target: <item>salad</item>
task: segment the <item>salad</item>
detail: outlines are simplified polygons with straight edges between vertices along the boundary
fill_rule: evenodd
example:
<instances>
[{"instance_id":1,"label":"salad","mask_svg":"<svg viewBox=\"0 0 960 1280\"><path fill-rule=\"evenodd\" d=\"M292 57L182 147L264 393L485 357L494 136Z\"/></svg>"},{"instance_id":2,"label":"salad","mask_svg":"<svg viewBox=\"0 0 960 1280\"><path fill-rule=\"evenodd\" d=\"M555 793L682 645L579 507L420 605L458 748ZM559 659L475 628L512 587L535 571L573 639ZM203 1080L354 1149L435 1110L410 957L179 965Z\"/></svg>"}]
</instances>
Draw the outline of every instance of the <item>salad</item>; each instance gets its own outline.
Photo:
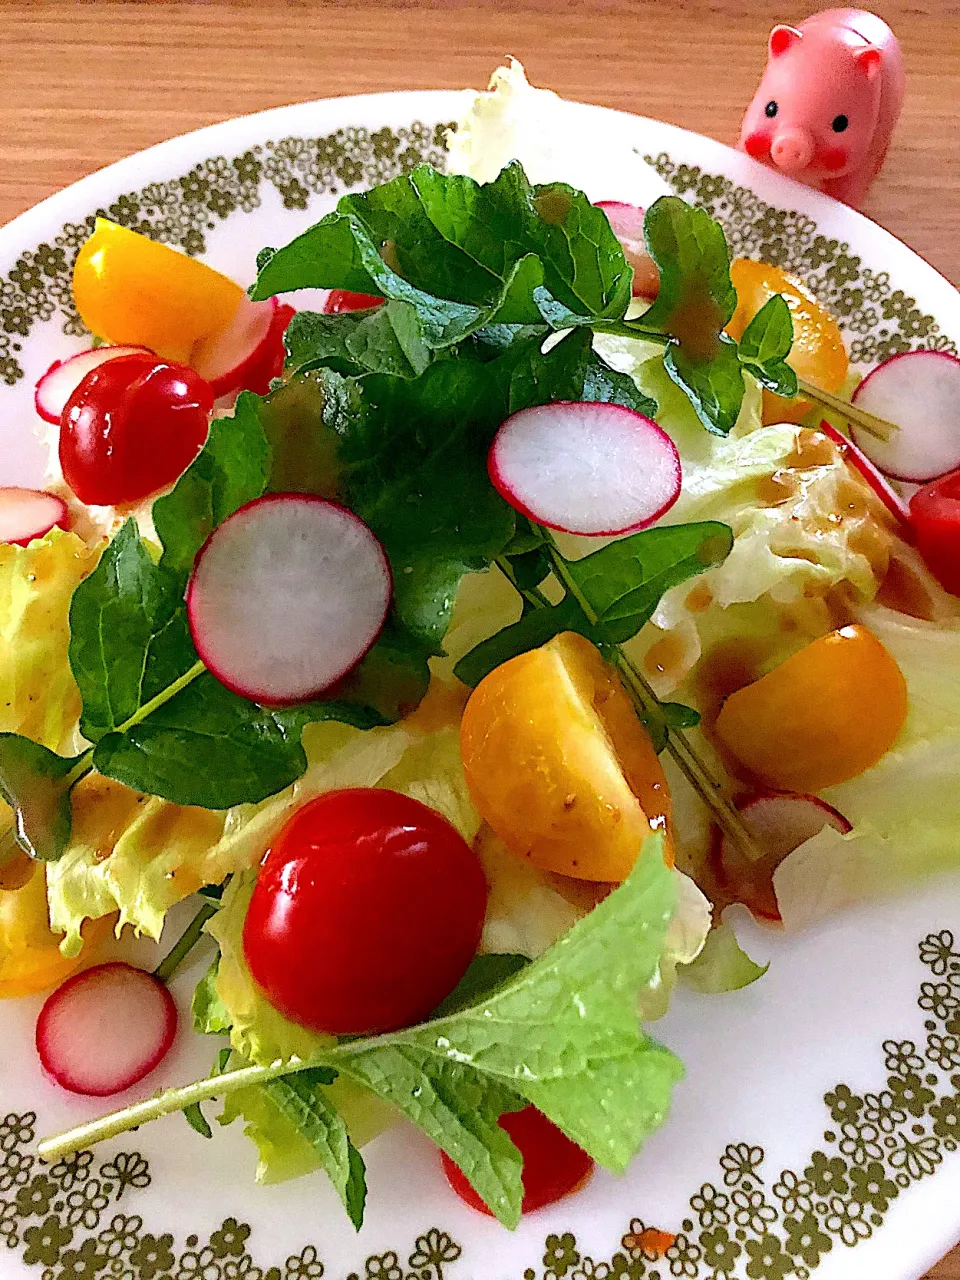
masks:
<instances>
[{"instance_id":1,"label":"salad","mask_svg":"<svg viewBox=\"0 0 960 1280\"><path fill-rule=\"evenodd\" d=\"M937 351L905 354L858 378L836 323L799 280L766 263L730 258L722 228L703 210L666 195L644 211L529 176L515 154L543 163L530 136L552 96L530 88L517 64L500 72L450 139L450 173L425 167L356 195L286 246L262 250L249 292L207 266L102 218L77 256L72 282L79 312L97 344L45 373L36 390L52 456L48 489L0 491L0 996L48 995L36 1026L44 1071L69 1091L102 1099L143 1082L166 1055L181 1017L165 984L186 960L206 954L189 1015L196 1033L214 1037L209 1075L113 1110L40 1144L49 1160L177 1112L203 1137L238 1119L258 1148L263 1182L324 1170L358 1229L365 1210L364 1144L402 1115L433 1139L454 1192L505 1224L580 1187L596 1163L620 1173L666 1116L683 1065L652 1029L678 981L715 994L763 979L721 913L733 902L786 929L959 863L953 790L960 744L956 665L960 655L960 361ZM126 930L160 941L168 911L192 897L197 914L148 971L101 957L105 940ZM293 309L299 289L327 289L322 313Z\"/></svg>"}]
</instances>

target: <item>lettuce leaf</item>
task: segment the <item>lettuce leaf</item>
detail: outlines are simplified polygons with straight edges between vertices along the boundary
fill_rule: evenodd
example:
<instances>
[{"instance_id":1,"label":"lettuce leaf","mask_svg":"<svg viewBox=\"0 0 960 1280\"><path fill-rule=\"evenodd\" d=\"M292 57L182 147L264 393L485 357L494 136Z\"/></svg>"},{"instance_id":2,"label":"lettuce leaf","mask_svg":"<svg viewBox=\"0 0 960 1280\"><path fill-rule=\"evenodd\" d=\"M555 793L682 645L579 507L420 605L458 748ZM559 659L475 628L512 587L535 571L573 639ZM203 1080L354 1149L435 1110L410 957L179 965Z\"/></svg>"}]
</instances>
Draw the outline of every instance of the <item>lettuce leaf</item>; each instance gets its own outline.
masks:
<instances>
[{"instance_id":1,"label":"lettuce leaf","mask_svg":"<svg viewBox=\"0 0 960 1280\"><path fill-rule=\"evenodd\" d=\"M309 763L305 774L289 788L257 805L243 805L224 812L177 806L156 798L147 799L111 780L95 776L83 780L73 792L73 835L64 858L49 868L48 891L52 927L67 934L62 948L71 955L79 948L81 921L119 910L118 930L125 924L158 940L167 909L203 885L220 883L227 875L256 865L272 837L295 808L320 793L339 787L373 785L396 764L418 735L400 725L366 731L335 723L309 725L302 736Z\"/></svg>"},{"instance_id":2,"label":"lettuce leaf","mask_svg":"<svg viewBox=\"0 0 960 1280\"><path fill-rule=\"evenodd\" d=\"M321 1155L285 1111L278 1106L270 1092L261 1086L252 1086L227 1095L217 1123L224 1126L241 1119L244 1123L244 1132L257 1146L259 1158L255 1179L259 1184L270 1185L307 1175L324 1168ZM338 1076L331 1085L315 1085L315 1093L336 1110L343 1120L349 1140L354 1147L360 1148L397 1121L396 1112L374 1096L347 1079Z\"/></svg>"},{"instance_id":3,"label":"lettuce leaf","mask_svg":"<svg viewBox=\"0 0 960 1280\"><path fill-rule=\"evenodd\" d=\"M308 1060L335 1043L333 1037L321 1035L287 1019L270 1004L252 979L243 955L241 932L256 878L254 871L234 876L223 895L220 909L205 928L218 941L219 961L199 983L194 998L194 1013L206 1033L229 1033L231 1046L242 1061L262 1065L298 1057ZM219 1122L226 1125L241 1117L245 1123L245 1132L256 1144L260 1155L256 1181L263 1183L279 1182L325 1168L323 1151L308 1141L291 1108L305 1106L304 1097L290 1099L281 1080L243 1090L227 1097ZM330 1084L314 1084L310 1089L315 1105L326 1111L332 1107L342 1118L350 1143L359 1148L396 1121L395 1113L346 1078L339 1077Z\"/></svg>"},{"instance_id":4,"label":"lettuce leaf","mask_svg":"<svg viewBox=\"0 0 960 1280\"><path fill-rule=\"evenodd\" d=\"M80 744L77 725L81 707L80 695L69 664L69 606L74 591L96 568L101 546L89 547L74 534L55 529L24 547L0 543L0 863L17 848L29 845L36 857L57 857L70 826L69 795L73 757ZM15 817L9 805L16 805Z\"/></svg>"},{"instance_id":5,"label":"lettuce leaf","mask_svg":"<svg viewBox=\"0 0 960 1280\"><path fill-rule=\"evenodd\" d=\"M711 904L692 878L675 867L673 873L676 889L676 905L665 936L657 970L640 996L640 1012L647 1021L659 1018L666 1013L673 990L679 977L687 973L701 955L711 933L712 911Z\"/></svg>"},{"instance_id":6,"label":"lettuce leaf","mask_svg":"<svg viewBox=\"0 0 960 1280\"><path fill-rule=\"evenodd\" d=\"M56 752L71 753L77 746L76 728L80 712L80 696L68 661L69 635L68 610L74 590L95 568L102 548L88 546L75 535L57 529L25 548L0 543L0 731L21 734Z\"/></svg>"},{"instance_id":7,"label":"lettuce leaf","mask_svg":"<svg viewBox=\"0 0 960 1280\"><path fill-rule=\"evenodd\" d=\"M748 956L739 945L733 926L726 920L710 931L698 956L681 973L680 978L684 985L705 994L719 994L741 989L760 979L767 971L770 965L759 965Z\"/></svg>"},{"instance_id":8,"label":"lettuce leaf","mask_svg":"<svg viewBox=\"0 0 960 1280\"><path fill-rule=\"evenodd\" d=\"M243 956L242 939L243 924L256 881L256 871L249 871L234 876L224 891L220 909L206 924L205 929L216 940L220 950L220 958L214 981L216 996L228 1022L231 1047L246 1060L263 1066L279 1059L287 1060L296 1057L307 1060L315 1057L319 1050L334 1043L332 1037L320 1035L286 1018L271 1005L253 980Z\"/></svg>"}]
</instances>

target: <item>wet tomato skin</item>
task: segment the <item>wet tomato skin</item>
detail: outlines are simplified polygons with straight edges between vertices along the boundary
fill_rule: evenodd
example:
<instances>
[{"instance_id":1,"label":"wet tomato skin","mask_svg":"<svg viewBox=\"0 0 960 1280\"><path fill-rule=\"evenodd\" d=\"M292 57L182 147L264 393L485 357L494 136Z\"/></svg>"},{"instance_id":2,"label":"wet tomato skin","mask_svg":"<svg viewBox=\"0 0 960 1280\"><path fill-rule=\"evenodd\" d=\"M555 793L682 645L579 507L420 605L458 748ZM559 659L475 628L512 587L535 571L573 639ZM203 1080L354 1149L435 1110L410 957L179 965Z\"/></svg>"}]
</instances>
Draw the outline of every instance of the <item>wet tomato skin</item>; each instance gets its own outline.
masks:
<instances>
[{"instance_id":1,"label":"wet tomato skin","mask_svg":"<svg viewBox=\"0 0 960 1280\"><path fill-rule=\"evenodd\" d=\"M375 1034L423 1021L455 987L477 952L486 909L487 888L479 860L473 850L444 818L420 802L384 788L351 788L324 794L297 811L282 830L261 866L244 926L243 949L253 977L276 1008L298 1023L328 1034Z\"/></svg>"},{"instance_id":2,"label":"wet tomato skin","mask_svg":"<svg viewBox=\"0 0 960 1280\"><path fill-rule=\"evenodd\" d=\"M531 1105L520 1111L501 1115L499 1123L520 1151L523 1158L523 1190L522 1213L529 1213L552 1204L578 1189L593 1171L594 1161L542 1113ZM448 1181L455 1192L469 1206L489 1216L491 1212L471 1186L462 1172L445 1153L441 1153L442 1166Z\"/></svg>"},{"instance_id":3,"label":"wet tomato skin","mask_svg":"<svg viewBox=\"0 0 960 1280\"><path fill-rule=\"evenodd\" d=\"M946 591L960 596L960 471L955 471L928 483L914 494L910 502L910 509L917 547L929 567Z\"/></svg>"},{"instance_id":4,"label":"wet tomato skin","mask_svg":"<svg viewBox=\"0 0 960 1280\"><path fill-rule=\"evenodd\" d=\"M337 314L370 309L381 306L386 300L380 296L339 289L331 289L323 305L323 314Z\"/></svg>"},{"instance_id":5,"label":"wet tomato skin","mask_svg":"<svg viewBox=\"0 0 960 1280\"><path fill-rule=\"evenodd\" d=\"M206 441L213 402L211 386L189 367L161 359L149 351L116 358L91 371L81 380L63 409L58 453L65 481L81 501L101 506L137 502L172 484L195 459Z\"/></svg>"}]
</instances>

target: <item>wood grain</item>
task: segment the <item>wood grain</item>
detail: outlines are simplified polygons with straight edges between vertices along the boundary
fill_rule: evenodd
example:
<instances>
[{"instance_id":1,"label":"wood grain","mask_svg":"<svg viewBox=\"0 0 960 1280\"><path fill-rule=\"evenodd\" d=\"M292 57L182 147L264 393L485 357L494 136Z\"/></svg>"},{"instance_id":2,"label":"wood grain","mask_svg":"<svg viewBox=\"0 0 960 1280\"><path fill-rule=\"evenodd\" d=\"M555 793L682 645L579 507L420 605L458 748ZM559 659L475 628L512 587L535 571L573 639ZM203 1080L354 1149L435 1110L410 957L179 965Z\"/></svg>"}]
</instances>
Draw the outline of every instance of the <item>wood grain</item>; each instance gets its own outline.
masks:
<instances>
[{"instance_id":1,"label":"wood grain","mask_svg":"<svg viewBox=\"0 0 960 1280\"><path fill-rule=\"evenodd\" d=\"M507 3L460 0L216 3L22 3L0 0L0 224L82 175L164 138L242 113L315 97L396 89L482 87L493 68L509 53L522 59L532 80L572 97L657 117L731 143L764 63L766 34L773 21L800 20L808 6L757 0L513 0ZM907 102L884 170L869 196L864 209L960 286L960 1L876 2L872 6L892 24L904 46L908 75ZM936 1280L960 1280L960 1249L929 1274Z\"/></svg>"}]
</instances>

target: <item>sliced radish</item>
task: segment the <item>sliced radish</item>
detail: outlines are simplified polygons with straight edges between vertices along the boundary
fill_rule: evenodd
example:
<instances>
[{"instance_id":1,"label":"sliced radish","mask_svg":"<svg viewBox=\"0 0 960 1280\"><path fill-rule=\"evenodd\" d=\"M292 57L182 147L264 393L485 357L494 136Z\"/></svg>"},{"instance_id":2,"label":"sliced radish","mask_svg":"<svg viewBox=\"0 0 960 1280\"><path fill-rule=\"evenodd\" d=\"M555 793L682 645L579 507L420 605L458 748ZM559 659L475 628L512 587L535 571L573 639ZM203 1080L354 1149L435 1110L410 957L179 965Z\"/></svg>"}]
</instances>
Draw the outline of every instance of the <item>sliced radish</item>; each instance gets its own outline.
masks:
<instances>
[{"instance_id":1,"label":"sliced radish","mask_svg":"<svg viewBox=\"0 0 960 1280\"><path fill-rule=\"evenodd\" d=\"M83 351L63 361L55 361L37 383L35 393L35 406L38 414L46 422L59 424L64 407L83 378L90 372L109 360L143 351L143 347L105 345Z\"/></svg>"},{"instance_id":2,"label":"sliced radish","mask_svg":"<svg viewBox=\"0 0 960 1280\"><path fill-rule=\"evenodd\" d=\"M153 975L122 962L113 962L90 968L70 978L47 998L36 1024L36 1047L44 1070L61 1086L74 1093L102 1097L121 1092L146 1077L161 1062L173 1043L177 1028L177 1008L166 986Z\"/></svg>"},{"instance_id":3,"label":"sliced radish","mask_svg":"<svg viewBox=\"0 0 960 1280\"><path fill-rule=\"evenodd\" d=\"M773 884L774 873L786 856L829 825L844 835L852 829L848 820L834 808L816 796L792 793L758 792L739 800L736 805L744 825L762 853L756 861L751 861L728 836L715 827L711 855L711 867L719 895L725 902L742 902L758 917L779 921L780 915Z\"/></svg>"},{"instance_id":4,"label":"sliced radish","mask_svg":"<svg viewBox=\"0 0 960 1280\"><path fill-rule=\"evenodd\" d=\"M911 519L910 510L907 502L855 443L846 437L829 422L822 419L819 430L836 445L845 459L867 482L891 513L900 521L909 524Z\"/></svg>"},{"instance_id":5,"label":"sliced radish","mask_svg":"<svg viewBox=\"0 0 960 1280\"><path fill-rule=\"evenodd\" d=\"M243 390L266 394L271 379L282 372L284 354L283 336L295 309L273 297L262 301L242 300L229 327L223 333L201 345L195 352L191 363L197 372L210 383L216 398Z\"/></svg>"},{"instance_id":6,"label":"sliced radish","mask_svg":"<svg viewBox=\"0 0 960 1280\"><path fill-rule=\"evenodd\" d=\"M921 484L960 467L960 359L944 352L918 351L893 356L869 373L856 389L851 400L857 407L897 425L889 440L882 441L855 426L851 428L856 442L873 463L884 473L896 479Z\"/></svg>"},{"instance_id":7,"label":"sliced radish","mask_svg":"<svg viewBox=\"0 0 960 1280\"><path fill-rule=\"evenodd\" d=\"M193 640L201 659L221 683L242 696L270 705L305 701L326 691L356 666L377 639L389 609L392 592L391 572L381 545L371 531L354 513L317 497L294 494L276 494L250 502L221 524L199 552L187 593L188 618Z\"/></svg>"},{"instance_id":8,"label":"sliced radish","mask_svg":"<svg viewBox=\"0 0 960 1280\"><path fill-rule=\"evenodd\" d=\"M614 232L621 244L624 254L634 271L632 291L634 296L655 300L659 292L659 273L655 263L646 250L644 234L644 222L645 210L641 207L616 201L599 201L596 206L604 211Z\"/></svg>"},{"instance_id":9,"label":"sliced radish","mask_svg":"<svg viewBox=\"0 0 960 1280\"><path fill-rule=\"evenodd\" d=\"M611 535L647 527L673 505L680 493L681 469L679 456L671 438L652 420L628 408L610 403L586 402L559 402L518 411L500 426L488 456L488 469L495 487L515 509L536 522L571 533L591 535Z\"/></svg>"},{"instance_id":10,"label":"sliced radish","mask_svg":"<svg viewBox=\"0 0 960 1280\"><path fill-rule=\"evenodd\" d=\"M33 539L40 538L56 526L65 529L69 528L69 514L67 506L61 498L49 493L18 487L0 487L0 543L27 546Z\"/></svg>"}]
</instances>

